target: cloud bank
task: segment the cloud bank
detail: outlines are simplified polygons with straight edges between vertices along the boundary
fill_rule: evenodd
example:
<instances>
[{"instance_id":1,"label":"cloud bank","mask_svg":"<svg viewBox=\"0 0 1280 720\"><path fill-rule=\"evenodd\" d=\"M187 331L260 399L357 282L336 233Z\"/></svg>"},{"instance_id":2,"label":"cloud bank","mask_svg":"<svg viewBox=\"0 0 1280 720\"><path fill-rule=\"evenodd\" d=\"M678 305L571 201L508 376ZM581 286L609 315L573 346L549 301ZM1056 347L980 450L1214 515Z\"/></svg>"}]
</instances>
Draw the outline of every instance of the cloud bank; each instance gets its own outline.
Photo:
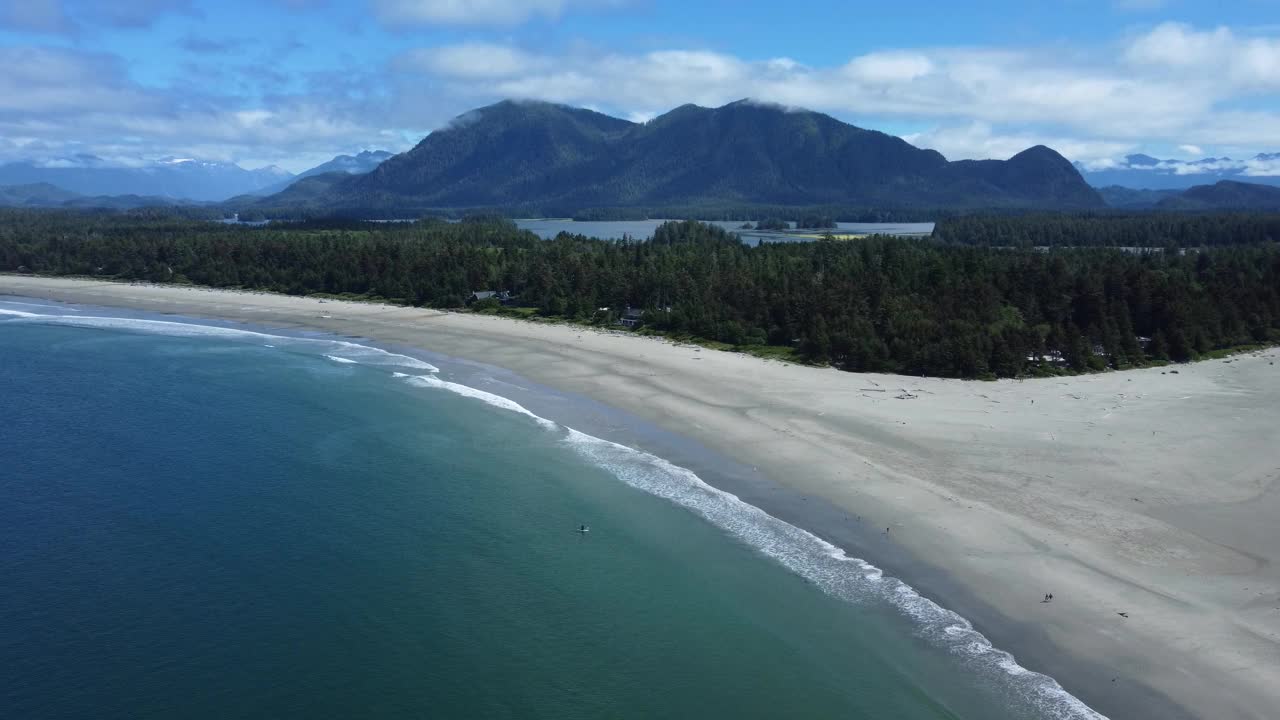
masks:
<instances>
[{"instance_id":1,"label":"cloud bank","mask_svg":"<svg viewBox=\"0 0 1280 720\"><path fill-rule=\"evenodd\" d=\"M477 40L407 49L371 70L289 77L270 66L208 61L208 55L230 50L225 40L189 35L176 42L191 54L190 81L174 87L146 86L133 79L123 58L69 47L17 46L0 50L0 159L84 151L107 157L176 155L279 163L300 170L304 162L362 148L402 149L465 110L504 98L540 99L590 107L640 121L687 102L714 106L745 97L826 112L867 127L894 129L915 144L940 150L950 158L1007 157L1033 144L1048 144L1072 159L1102 167L1129 152L1155 144L1191 155L1280 149L1280 113L1273 102L1280 87L1280 29L1264 32L1163 23L1095 48L908 47L855 54L833 63L814 65L794 57L750 58L694 46L638 52L586 49L551 50L507 41ZM610 0L371 0L381 22L411 25L438 23L516 23L557 15L578 6L605 7ZM0 19L50 33L83 16L62 13L73 5L49 0L0 1ZM183 0L148 0L111 16L121 25L195 9ZM203 91L202 77L213 71L235 75L262 91L236 96ZM310 3L292 2L301 13Z\"/></svg>"}]
</instances>

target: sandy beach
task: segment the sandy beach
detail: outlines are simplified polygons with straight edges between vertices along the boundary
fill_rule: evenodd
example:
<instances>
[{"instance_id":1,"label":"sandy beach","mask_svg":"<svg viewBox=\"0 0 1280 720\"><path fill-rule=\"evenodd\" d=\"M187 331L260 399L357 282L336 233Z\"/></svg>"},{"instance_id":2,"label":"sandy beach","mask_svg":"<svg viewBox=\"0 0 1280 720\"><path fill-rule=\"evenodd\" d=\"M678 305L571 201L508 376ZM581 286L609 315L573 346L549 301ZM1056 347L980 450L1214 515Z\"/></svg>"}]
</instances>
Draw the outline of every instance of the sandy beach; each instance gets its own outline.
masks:
<instances>
[{"instance_id":1,"label":"sandy beach","mask_svg":"<svg viewBox=\"0 0 1280 720\"><path fill-rule=\"evenodd\" d=\"M955 609L1028 668L1046 673L1110 718L1275 719L1280 700L1280 484L1280 349L1187 365L1067 378L978 382L848 373L769 361L623 333L420 309L208 289L0 275L0 294L244 321L275 327L307 327L489 363L564 392L576 393L636 415L752 468L791 499L746 498L903 578L943 605Z\"/></svg>"}]
</instances>

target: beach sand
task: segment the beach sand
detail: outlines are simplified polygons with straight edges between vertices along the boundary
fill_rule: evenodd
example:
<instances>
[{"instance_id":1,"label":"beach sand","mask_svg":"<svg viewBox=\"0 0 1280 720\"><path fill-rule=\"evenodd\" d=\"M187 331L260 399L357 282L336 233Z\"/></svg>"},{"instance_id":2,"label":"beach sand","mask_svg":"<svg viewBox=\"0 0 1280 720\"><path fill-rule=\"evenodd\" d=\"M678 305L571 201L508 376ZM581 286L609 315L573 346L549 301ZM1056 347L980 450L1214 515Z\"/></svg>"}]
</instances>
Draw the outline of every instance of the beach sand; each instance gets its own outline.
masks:
<instances>
[{"instance_id":1,"label":"beach sand","mask_svg":"<svg viewBox=\"0 0 1280 720\"><path fill-rule=\"evenodd\" d=\"M757 470L764 482L743 498L849 549L972 620L997 646L1012 651L1023 666L1054 676L1066 689L1112 719L1177 717L1274 719L1280 712L1280 483L1280 351L1271 350L1195 364L1066 378L983 382L850 373L786 364L615 332L403 307L193 288L0 275L0 293L326 331L415 347L498 366L558 390L579 394L634 414ZM770 501L767 486L784 490Z\"/></svg>"}]
</instances>

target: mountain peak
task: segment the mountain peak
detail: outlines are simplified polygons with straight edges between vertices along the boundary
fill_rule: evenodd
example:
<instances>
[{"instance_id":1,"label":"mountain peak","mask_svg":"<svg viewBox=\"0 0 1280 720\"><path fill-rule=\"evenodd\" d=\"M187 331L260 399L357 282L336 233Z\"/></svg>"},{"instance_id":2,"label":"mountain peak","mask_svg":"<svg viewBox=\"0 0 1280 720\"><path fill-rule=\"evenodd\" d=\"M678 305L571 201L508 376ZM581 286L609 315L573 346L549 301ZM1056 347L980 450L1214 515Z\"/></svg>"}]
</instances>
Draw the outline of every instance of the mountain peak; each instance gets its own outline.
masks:
<instances>
[{"instance_id":1,"label":"mountain peak","mask_svg":"<svg viewBox=\"0 0 1280 720\"><path fill-rule=\"evenodd\" d=\"M273 164L254 169L252 172L265 175L273 175L283 177L292 177L294 174L276 165Z\"/></svg>"},{"instance_id":2,"label":"mountain peak","mask_svg":"<svg viewBox=\"0 0 1280 720\"><path fill-rule=\"evenodd\" d=\"M1146 154L1130 154L1125 157L1126 163L1131 166L1153 166L1157 165L1162 161Z\"/></svg>"},{"instance_id":3,"label":"mountain peak","mask_svg":"<svg viewBox=\"0 0 1280 720\"><path fill-rule=\"evenodd\" d=\"M507 100L462 115L443 130L431 133L408 152L389 158L368 174L338 182L316 203L335 208L355 205L399 211L475 207L532 207L543 213L573 212L592 207L635 207L785 205L797 206L969 208L1020 207L1098 207L1102 201L1062 155L1038 145L1009 160L949 163L937 152L915 147L897 137L852 126L827 115L747 98L714 109L685 104L641 125L590 110L551 103Z\"/></svg>"},{"instance_id":4,"label":"mountain peak","mask_svg":"<svg viewBox=\"0 0 1280 720\"><path fill-rule=\"evenodd\" d=\"M1042 144L1033 146L1022 151L1010 158L1008 162L1012 164L1031 162L1044 163L1049 163L1061 166L1069 166L1074 172L1074 166L1063 156L1055 150Z\"/></svg>"}]
</instances>

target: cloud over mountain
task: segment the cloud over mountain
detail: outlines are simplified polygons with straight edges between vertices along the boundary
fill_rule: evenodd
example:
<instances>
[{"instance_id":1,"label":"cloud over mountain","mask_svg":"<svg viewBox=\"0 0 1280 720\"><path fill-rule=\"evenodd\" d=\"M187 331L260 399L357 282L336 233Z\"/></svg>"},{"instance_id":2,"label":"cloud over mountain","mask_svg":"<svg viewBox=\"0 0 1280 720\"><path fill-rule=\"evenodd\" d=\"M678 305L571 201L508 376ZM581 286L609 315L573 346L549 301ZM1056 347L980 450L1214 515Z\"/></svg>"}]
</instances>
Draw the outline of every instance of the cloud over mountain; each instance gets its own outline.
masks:
<instances>
[{"instance_id":1,"label":"cloud over mountain","mask_svg":"<svg viewBox=\"0 0 1280 720\"><path fill-rule=\"evenodd\" d=\"M1030 144L1048 144L1093 167L1141 149L1170 156L1182 144L1219 156L1246 157L1280 146L1280 29L1159 23L1106 39L1053 45L1015 44L957 46L899 43L870 51L734 52L732 42L669 35L630 43L598 42L535 28L559 28L567 19L641 12L639 4L602 0L371 0L358 6L352 42L380 50L359 58L294 40L288 52L267 49L265 41L245 45L242 27L221 34L197 22L196 13L214 14L216 7L179 0L129 0L108 4L76 0L0 0L0 25L28 38L0 48L0 161L88 153L110 158L186 155L259 164L282 163L298 171L355 146L401 150L466 109L505 98L541 99L593 108L642 120L685 102L715 107L744 96L818 110L862 125L882 127L955 158L1007 157ZM126 50L64 39L51 45L40 39L81 32L137 34L137 27L182 27L166 45L184 58L163 71L145 67ZM301 24L339 11L336 3L278 0L264 5Z\"/></svg>"}]
</instances>

